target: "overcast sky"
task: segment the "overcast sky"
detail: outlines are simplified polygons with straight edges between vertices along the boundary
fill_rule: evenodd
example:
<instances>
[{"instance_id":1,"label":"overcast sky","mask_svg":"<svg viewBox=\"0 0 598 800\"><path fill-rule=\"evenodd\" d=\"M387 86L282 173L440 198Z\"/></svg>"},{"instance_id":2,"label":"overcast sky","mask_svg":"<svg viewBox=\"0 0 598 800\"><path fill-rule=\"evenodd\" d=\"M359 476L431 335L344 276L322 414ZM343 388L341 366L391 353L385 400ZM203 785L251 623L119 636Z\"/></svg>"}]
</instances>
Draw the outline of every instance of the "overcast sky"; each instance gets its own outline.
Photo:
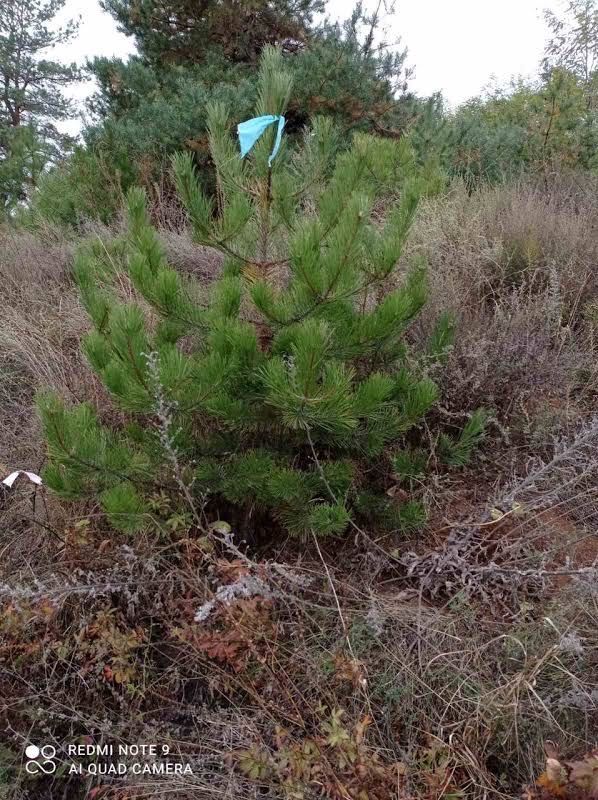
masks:
<instances>
[{"instance_id":1,"label":"overcast sky","mask_svg":"<svg viewBox=\"0 0 598 800\"><path fill-rule=\"evenodd\" d=\"M425 95L441 90L450 104L455 105L477 94L493 79L503 85L513 76L530 76L536 73L545 42L546 32L542 11L545 6L559 11L563 0L502 0L498 3L490 0L398 0L396 12L392 21L392 31L401 36L403 43L409 50L408 62L416 68L411 86L418 94ZM126 56L134 50L131 41L118 32L112 18L100 9L98 0L67 0L66 15L82 17L79 37L67 48L62 48L55 54L62 60L82 62L92 55ZM347 16L353 4L351 0L329 0L328 7L332 16ZM77 97L82 99L91 87L78 87ZM69 131L74 132L79 124L68 124Z\"/></svg>"}]
</instances>

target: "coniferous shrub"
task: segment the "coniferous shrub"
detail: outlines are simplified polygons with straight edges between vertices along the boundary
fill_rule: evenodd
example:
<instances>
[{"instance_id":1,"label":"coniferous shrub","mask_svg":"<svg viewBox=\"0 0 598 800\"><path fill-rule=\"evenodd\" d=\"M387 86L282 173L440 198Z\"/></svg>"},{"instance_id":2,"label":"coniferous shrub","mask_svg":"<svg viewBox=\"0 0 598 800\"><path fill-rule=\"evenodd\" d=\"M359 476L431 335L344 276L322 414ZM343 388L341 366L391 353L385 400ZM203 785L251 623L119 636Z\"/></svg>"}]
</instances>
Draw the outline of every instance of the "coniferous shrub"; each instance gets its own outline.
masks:
<instances>
[{"instance_id":1,"label":"coniferous shrub","mask_svg":"<svg viewBox=\"0 0 598 800\"><path fill-rule=\"evenodd\" d=\"M427 299L425 266L416 262L407 275L394 275L425 185L408 140L384 140L359 133L349 151L337 152L336 131L330 119L318 119L294 152L286 142L269 167L276 126L267 131L244 161L230 132L228 111L217 103L208 109L211 153L218 177L215 200L203 193L189 155L175 157L172 170L197 243L219 249L225 256L225 272L212 288L194 283L169 267L156 231L150 223L142 190L130 192L126 272L138 300L122 303L114 289L125 281L101 247L80 252L74 271L94 328L83 344L89 361L128 420L118 428L103 426L89 404L68 409L50 393L38 399L51 458L44 477L50 487L66 498L96 496L114 526L129 532L155 524L206 529L217 517L246 528L267 523L295 533L340 534L351 524L374 524L409 530L424 521L423 508L415 500L399 503L387 493L397 466L426 461L404 438L436 402L439 391L425 368L450 342L450 320L443 316L430 348L420 358L407 347L406 332ZM291 82L278 52L270 47L262 58L256 114L282 114L291 94ZM379 199L395 199L382 224Z\"/></svg>"}]
</instances>

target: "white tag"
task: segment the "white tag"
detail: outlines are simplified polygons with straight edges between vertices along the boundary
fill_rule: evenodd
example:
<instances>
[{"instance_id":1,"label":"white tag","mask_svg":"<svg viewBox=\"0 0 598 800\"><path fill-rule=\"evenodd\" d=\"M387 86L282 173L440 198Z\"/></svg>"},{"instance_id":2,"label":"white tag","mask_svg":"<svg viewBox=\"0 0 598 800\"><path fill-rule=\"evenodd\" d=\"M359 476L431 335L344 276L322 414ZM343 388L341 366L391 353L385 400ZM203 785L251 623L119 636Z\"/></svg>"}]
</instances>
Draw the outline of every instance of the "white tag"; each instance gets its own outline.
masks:
<instances>
[{"instance_id":1,"label":"white tag","mask_svg":"<svg viewBox=\"0 0 598 800\"><path fill-rule=\"evenodd\" d=\"M20 474L26 475L29 480L34 483L38 485L42 485L42 481L41 477L34 473L26 471L15 471L2 481L3 484L10 488L11 488Z\"/></svg>"}]
</instances>

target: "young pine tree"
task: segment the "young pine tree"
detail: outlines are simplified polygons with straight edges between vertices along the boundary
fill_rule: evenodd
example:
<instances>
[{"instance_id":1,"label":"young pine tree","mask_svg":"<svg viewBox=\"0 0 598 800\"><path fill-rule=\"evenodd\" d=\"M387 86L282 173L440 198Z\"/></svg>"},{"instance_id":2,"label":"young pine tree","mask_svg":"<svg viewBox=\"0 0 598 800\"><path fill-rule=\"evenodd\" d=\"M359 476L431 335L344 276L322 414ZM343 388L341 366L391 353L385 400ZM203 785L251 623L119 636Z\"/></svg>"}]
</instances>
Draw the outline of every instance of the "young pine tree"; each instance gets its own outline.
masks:
<instances>
[{"instance_id":1,"label":"young pine tree","mask_svg":"<svg viewBox=\"0 0 598 800\"><path fill-rule=\"evenodd\" d=\"M399 503L387 495L395 464L410 460L404 438L436 401L439 390L423 369L431 351L419 362L406 344L405 333L426 300L425 270L419 263L400 279L394 275L424 186L408 142L357 135L350 151L337 154L335 130L330 120L318 119L294 153L284 141L276 158L271 158L277 125L270 127L244 160L230 131L227 109L215 104L209 110L210 147L218 178L215 198L202 193L190 156L175 157L173 171L198 244L217 249L225 256L223 275L212 288L192 282L169 267L157 234L149 220L143 191L131 191L128 204L129 230L125 268L139 301L121 303L114 287L124 285L111 260L88 248L77 257L76 274L83 300L95 327L83 345L89 361L129 421L117 429L103 426L89 404L68 409L52 394L38 401L49 447L48 485L64 497L97 496L114 526L131 531L171 518L204 529L219 516L245 532L248 525L264 525L297 533L342 534L350 524L381 524L404 529L420 524L424 514L418 502ZM292 90L280 53L267 47L261 65L257 115L283 114ZM444 349L450 337L448 320L442 320L433 340ZM382 225L377 200L391 195L396 202Z\"/></svg>"},{"instance_id":2,"label":"young pine tree","mask_svg":"<svg viewBox=\"0 0 598 800\"><path fill-rule=\"evenodd\" d=\"M56 22L67 0L4 0L0 5L0 73L2 77L2 91L0 95L0 216L11 213L20 203L28 198L46 164L56 160L69 141L56 127L56 123L74 116L74 105L62 90L79 79L79 72L75 64L65 65L50 59L51 48L69 43L77 32L77 22L71 21L61 27Z\"/></svg>"}]
</instances>

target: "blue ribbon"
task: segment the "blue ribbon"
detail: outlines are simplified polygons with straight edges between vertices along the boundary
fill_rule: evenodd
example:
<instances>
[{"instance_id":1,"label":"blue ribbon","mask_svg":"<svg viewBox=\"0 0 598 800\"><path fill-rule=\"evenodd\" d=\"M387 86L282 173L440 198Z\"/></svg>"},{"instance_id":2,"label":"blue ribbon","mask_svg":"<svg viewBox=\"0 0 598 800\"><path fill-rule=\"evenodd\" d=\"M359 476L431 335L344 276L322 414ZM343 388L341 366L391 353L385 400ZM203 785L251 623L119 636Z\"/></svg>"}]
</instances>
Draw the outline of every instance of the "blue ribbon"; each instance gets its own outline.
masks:
<instances>
[{"instance_id":1,"label":"blue ribbon","mask_svg":"<svg viewBox=\"0 0 598 800\"><path fill-rule=\"evenodd\" d=\"M272 162L279 150L286 121L284 115L267 115L254 118L239 124L237 130L240 144L241 156L243 159L250 151L269 126L278 122L277 134L273 149L267 165L271 166Z\"/></svg>"}]
</instances>

